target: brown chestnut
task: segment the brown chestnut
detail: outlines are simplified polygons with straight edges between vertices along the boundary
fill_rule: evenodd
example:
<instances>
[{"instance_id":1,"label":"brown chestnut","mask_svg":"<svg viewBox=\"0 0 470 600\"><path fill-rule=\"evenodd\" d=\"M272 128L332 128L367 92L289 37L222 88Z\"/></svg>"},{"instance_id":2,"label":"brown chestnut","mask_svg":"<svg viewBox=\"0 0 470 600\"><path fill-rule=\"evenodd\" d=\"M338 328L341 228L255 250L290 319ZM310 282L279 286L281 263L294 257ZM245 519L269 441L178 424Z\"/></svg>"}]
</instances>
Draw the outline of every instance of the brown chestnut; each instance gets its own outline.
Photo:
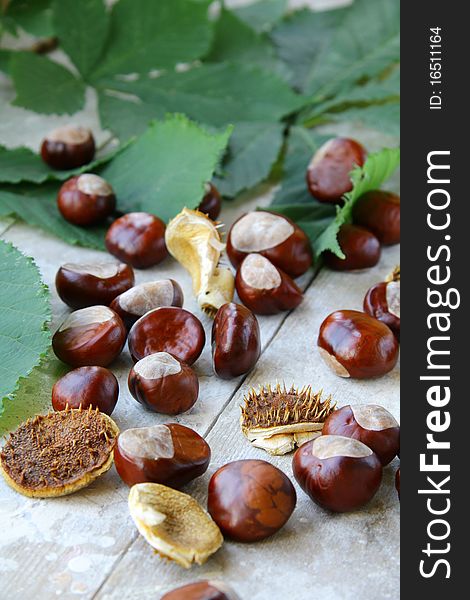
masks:
<instances>
[{"instance_id":1,"label":"brown chestnut","mask_svg":"<svg viewBox=\"0 0 470 600\"><path fill-rule=\"evenodd\" d=\"M90 130L81 126L67 125L56 129L47 135L43 141L41 147L41 157L49 166L55 169L62 170L71 169L85 165L93 160L95 153L95 142L92 134Z\"/></svg>"},{"instance_id":2,"label":"brown chestnut","mask_svg":"<svg viewBox=\"0 0 470 600\"><path fill-rule=\"evenodd\" d=\"M400 498L400 467L398 467L395 477L395 486L398 494L399 500Z\"/></svg>"},{"instance_id":3,"label":"brown chestnut","mask_svg":"<svg viewBox=\"0 0 470 600\"><path fill-rule=\"evenodd\" d=\"M171 415L179 414L188 410L194 405L198 397L199 389L198 379L192 368L166 352L158 352L144 357L136 363L129 373L128 382L129 391L136 400L146 407L156 412Z\"/></svg>"},{"instance_id":4,"label":"brown chestnut","mask_svg":"<svg viewBox=\"0 0 470 600\"><path fill-rule=\"evenodd\" d=\"M148 268L161 262L168 254L165 242L165 231L166 227L163 221L156 216L143 212L133 212L118 218L111 226L106 234L105 243L109 252L120 260L129 264L136 268Z\"/></svg>"},{"instance_id":5,"label":"brown chestnut","mask_svg":"<svg viewBox=\"0 0 470 600\"><path fill-rule=\"evenodd\" d=\"M363 166L367 155L365 148L358 142L349 138L337 137L328 141L317 150L308 166L306 178L309 191L319 202L340 203L344 194L352 190L350 174L355 166Z\"/></svg>"},{"instance_id":6,"label":"brown chestnut","mask_svg":"<svg viewBox=\"0 0 470 600\"><path fill-rule=\"evenodd\" d=\"M194 363L200 355L205 343L205 333L202 325L198 318L187 310L177 307L161 307L148 312L133 325L129 333L129 351L135 363L148 355L158 352L167 352L180 360L190 365Z\"/></svg>"},{"instance_id":7,"label":"brown chestnut","mask_svg":"<svg viewBox=\"0 0 470 600\"><path fill-rule=\"evenodd\" d=\"M64 410L68 408L75 409L81 408L86 409L93 407L106 414L111 415L116 405L118 399L119 389L118 381L112 372L103 367L95 366L84 366L71 371L57 381L52 388L52 405L55 411Z\"/></svg>"},{"instance_id":8,"label":"brown chestnut","mask_svg":"<svg viewBox=\"0 0 470 600\"><path fill-rule=\"evenodd\" d=\"M184 298L183 292L179 284L171 278L157 281L143 283L129 289L115 298L109 306L119 314L128 328L129 328L142 316L153 309L165 306L173 306L182 307Z\"/></svg>"},{"instance_id":9,"label":"brown chestnut","mask_svg":"<svg viewBox=\"0 0 470 600\"><path fill-rule=\"evenodd\" d=\"M62 301L72 308L76 309L96 305L108 305L117 295L121 294L133 286L134 282L134 273L132 267L123 263L115 263L105 262L103 263L67 263L61 266L56 274L55 283L57 292Z\"/></svg>"},{"instance_id":10,"label":"brown chestnut","mask_svg":"<svg viewBox=\"0 0 470 600\"><path fill-rule=\"evenodd\" d=\"M125 483L130 486L135 484L148 482L157 483L178 489L192 480L202 475L207 470L211 455L210 447L204 439L192 429L175 423L169 424L160 424L150 427L136 428L125 430L118 436L114 450L114 460L117 472Z\"/></svg>"},{"instance_id":11,"label":"brown chestnut","mask_svg":"<svg viewBox=\"0 0 470 600\"><path fill-rule=\"evenodd\" d=\"M381 462L383 466L389 464L399 451L400 443L400 428L398 423L391 413L381 406L373 404L352 406L348 405L332 412L325 421L322 431L323 435L338 435L357 439L373 450Z\"/></svg>"},{"instance_id":12,"label":"brown chestnut","mask_svg":"<svg viewBox=\"0 0 470 600\"><path fill-rule=\"evenodd\" d=\"M292 277L297 277L305 273L312 263L312 252L309 239L302 229L287 217L273 212L261 211L254 211L241 216L232 226L227 237L227 253L232 264L235 268L239 267L246 256L252 253L258 253L266 257L277 267Z\"/></svg>"},{"instance_id":13,"label":"brown chestnut","mask_svg":"<svg viewBox=\"0 0 470 600\"><path fill-rule=\"evenodd\" d=\"M219 192L217 188L211 183L206 183L205 188L205 194L201 202L198 207L199 211L207 214L210 219L216 220L220 213L221 209L221 197Z\"/></svg>"},{"instance_id":14,"label":"brown chestnut","mask_svg":"<svg viewBox=\"0 0 470 600\"><path fill-rule=\"evenodd\" d=\"M238 295L243 303L256 314L269 315L296 308L303 301L303 294L301 290L289 276L271 263L268 259L260 254L249 254L242 263L236 274L235 284Z\"/></svg>"},{"instance_id":15,"label":"brown chestnut","mask_svg":"<svg viewBox=\"0 0 470 600\"><path fill-rule=\"evenodd\" d=\"M218 469L210 479L208 494L208 511L221 530L223 534L234 540L242 542L253 542L265 539L280 530L288 520L296 505L296 491L289 478L279 469L266 461L249 459L232 462Z\"/></svg>"},{"instance_id":16,"label":"brown chestnut","mask_svg":"<svg viewBox=\"0 0 470 600\"><path fill-rule=\"evenodd\" d=\"M352 213L354 222L372 231L382 244L389 245L399 243L400 239L400 197L394 193L378 190L368 192L359 198L355 204Z\"/></svg>"},{"instance_id":17,"label":"brown chestnut","mask_svg":"<svg viewBox=\"0 0 470 600\"><path fill-rule=\"evenodd\" d=\"M72 224L85 227L95 225L104 222L107 218L113 214L116 206L116 198L112 187L102 178L96 175L85 173L71 178L64 183L59 190L57 198L58 209L63 217Z\"/></svg>"},{"instance_id":18,"label":"brown chestnut","mask_svg":"<svg viewBox=\"0 0 470 600\"><path fill-rule=\"evenodd\" d=\"M337 238L340 246L345 256L344 260L329 251L324 253L325 263L332 269L340 271L362 269L369 268L376 265L380 259L381 251L380 243L373 233L366 229L355 225L345 224L340 227Z\"/></svg>"},{"instance_id":19,"label":"brown chestnut","mask_svg":"<svg viewBox=\"0 0 470 600\"><path fill-rule=\"evenodd\" d=\"M72 312L64 321L55 333L52 339L52 347L57 357L64 362L74 367L85 366L108 366L121 352L126 339L126 329L121 319L116 313L106 306L91 306Z\"/></svg>"},{"instance_id":20,"label":"brown chestnut","mask_svg":"<svg viewBox=\"0 0 470 600\"><path fill-rule=\"evenodd\" d=\"M362 312L351 310L339 310L330 314L321 325L317 342L320 354L328 366L339 376L365 379L384 375L393 369L398 359L398 343L393 333L385 324Z\"/></svg>"},{"instance_id":21,"label":"brown chestnut","mask_svg":"<svg viewBox=\"0 0 470 600\"><path fill-rule=\"evenodd\" d=\"M393 331L398 340L400 340L400 281L394 281L381 282L371 287L366 294L364 300L364 309L366 313L384 323Z\"/></svg>"},{"instance_id":22,"label":"brown chestnut","mask_svg":"<svg viewBox=\"0 0 470 600\"><path fill-rule=\"evenodd\" d=\"M212 354L214 370L220 378L229 379L246 373L254 367L260 355L261 350L260 331L257 319L249 309L239 304L233 302L222 305L218 310L215 317L212 330Z\"/></svg>"},{"instance_id":23,"label":"brown chestnut","mask_svg":"<svg viewBox=\"0 0 470 600\"><path fill-rule=\"evenodd\" d=\"M379 459L371 449L358 440L341 436L323 435L302 445L295 453L293 460L293 470L294 476L302 489L309 495L312 500L324 508L337 512L353 511L370 501L377 491L380 485L382 477L382 466Z\"/></svg>"},{"instance_id":24,"label":"brown chestnut","mask_svg":"<svg viewBox=\"0 0 470 600\"><path fill-rule=\"evenodd\" d=\"M239 596L228 586L225 583L217 581L208 581L205 580L188 584L173 590L165 594L160 600L239 600Z\"/></svg>"}]
</instances>

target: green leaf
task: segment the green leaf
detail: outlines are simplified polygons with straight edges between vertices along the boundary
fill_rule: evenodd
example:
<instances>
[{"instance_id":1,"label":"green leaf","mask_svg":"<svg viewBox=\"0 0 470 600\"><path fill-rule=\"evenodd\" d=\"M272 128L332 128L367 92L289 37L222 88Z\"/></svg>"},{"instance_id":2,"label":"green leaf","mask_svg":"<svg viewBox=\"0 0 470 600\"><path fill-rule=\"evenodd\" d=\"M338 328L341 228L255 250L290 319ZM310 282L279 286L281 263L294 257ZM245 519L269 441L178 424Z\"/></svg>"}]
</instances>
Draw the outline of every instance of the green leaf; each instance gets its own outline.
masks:
<instances>
[{"instance_id":1,"label":"green leaf","mask_svg":"<svg viewBox=\"0 0 470 600\"><path fill-rule=\"evenodd\" d=\"M13 104L36 112L48 114L73 114L83 107L85 99L85 84L79 80L69 71L62 66L42 56L27 52L18 52L13 55L10 64L10 72L14 82L17 94Z\"/></svg>"},{"instance_id":2,"label":"green leaf","mask_svg":"<svg viewBox=\"0 0 470 600\"><path fill-rule=\"evenodd\" d=\"M277 158L283 142L283 125L278 123L254 122L237 123L229 143L228 156L223 166L223 177L216 178L215 183L220 192L225 196L234 197L243 190L251 187L268 178L272 167Z\"/></svg>"},{"instance_id":3,"label":"green leaf","mask_svg":"<svg viewBox=\"0 0 470 600\"><path fill-rule=\"evenodd\" d=\"M288 5L288 0L259 0L253 3L231 9L239 18L252 28L259 32L266 31L272 28L275 23L280 20L287 9Z\"/></svg>"},{"instance_id":4,"label":"green leaf","mask_svg":"<svg viewBox=\"0 0 470 600\"><path fill-rule=\"evenodd\" d=\"M110 35L103 61L98 65L94 74L95 79L107 75L134 73L146 73L153 69L170 68L181 62L189 62L199 58L207 52L211 41L212 27L208 19L208 0L200 2L188 0L121 0L112 7Z\"/></svg>"},{"instance_id":5,"label":"green leaf","mask_svg":"<svg viewBox=\"0 0 470 600\"><path fill-rule=\"evenodd\" d=\"M393 102L378 105L378 104L360 108L353 108L337 113L330 113L324 116L330 121L339 122L348 121L358 123L369 128L374 129L388 135L399 136L400 132L400 104L397 102Z\"/></svg>"},{"instance_id":6,"label":"green leaf","mask_svg":"<svg viewBox=\"0 0 470 600\"><path fill-rule=\"evenodd\" d=\"M101 174L113 187L119 200L119 208L124 211L146 211L157 215L166 221L173 217L185 206L193 207L198 204L203 194L204 184L211 179L216 166L226 147L231 130L230 126L222 133L212 134L181 115L174 115L161 122L154 122L145 133L104 168Z\"/></svg>"},{"instance_id":7,"label":"green leaf","mask_svg":"<svg viewBox=\"0 0 470 600\"><path fill-rule=\"evenodd\" d=\"M50 318L49 295L47 288L42 282L39 271L31 258L26 257L10 244L0 241L0 411L4 399L14 393L19 378L28 375L35 366L39 364L40 359L50 344L50 333L47 327Z\"/></svg>"},{"instance_id":8,"label":"green leaf","mask_svg":"<svg viewBox=\"0 0 470 600\"><path fill-rule=\"evenodd\" d=\"M96 64L102 53L108 30L108 14L102 0L54 0L54 18L55 28L61 45L81 74L86 77Z\"/></svg>"},{"instance_id":9,"label":"green leaf","mask_svg":"<svg viewBox=\"0 0 470 600\"><path fill-rule=\"evenodd\" d=\"M12 51L1 49L0 50L0 72L2 72L6 74L9 74L9 69L10 69L9 65L12 53ZM1 33L1 28L0 30L0 35Z\"/></svg>"},{"instance_id":10,"label":"green leaf","mask_svg":"<svg viewBox=\"0 0 470 600\"><path fill-rule=\"evenodd\" d=\"M15 24L36 37L50 37L54 35L52 4L52 0L10 0L7 11L7 15Z\"/></svg>"},{"instance_id":11,"label":"green leaf","mask_svg":"<svg viewBox=\"0 0 470 600\"><path fill-rule=\"evenodd\" d=\"M52 235L61 238L67 243L101 250L105 250L104 241L106 227L83 228L75 226L64 220L58 211L56 200L59 184L46 184L41 186L10 186L4 189L0 189L0 217L15 216L30 225L38 227Z\"/></svg>"}]
</instances>

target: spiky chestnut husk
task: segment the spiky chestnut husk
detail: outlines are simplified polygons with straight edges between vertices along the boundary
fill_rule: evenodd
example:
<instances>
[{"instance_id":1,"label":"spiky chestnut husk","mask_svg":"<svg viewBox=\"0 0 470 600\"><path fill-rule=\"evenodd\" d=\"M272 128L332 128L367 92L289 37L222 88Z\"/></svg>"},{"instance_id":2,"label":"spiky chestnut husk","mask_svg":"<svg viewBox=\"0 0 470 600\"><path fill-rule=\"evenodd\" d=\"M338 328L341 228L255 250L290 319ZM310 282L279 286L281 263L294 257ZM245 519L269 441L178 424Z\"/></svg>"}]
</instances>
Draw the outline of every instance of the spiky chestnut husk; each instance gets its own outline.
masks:
<instances>
[{"instance_id":1,"label":"spiky chestnut husk","mask_svg":"<svg viewBox=\"0 0 470 600\"><path fill-rule=\"evenodd\" d=\"M331 395L322 402L322 391L313 392L311 386L305 386L299 390L292 385L288 390L285 385L277 383L274 387L269 384L260 387L258 392L252 387L244 398L244 406L241 406L241 427L244 434L255 447L259 447L274 455L286 454L307 441L321 434L324 421L335 408L336 404L332 400Z\"/></svg>"},{"instance_id":2,"label":"spiky chestnut husk","mask_svg":"<svg viewBox=\"0 0 470 600\"><path fill-rule=\"evenodd\" d=\"M26 496L39 498L63 496L74 492L88 485L111 467L113 459L113 448L119 429L110 417L91 408L87 410L77 409L68 409L37 416L21 424L9 437L0 454L0 471L8 484L18 492Z\"/></svg>"}]
</instances>

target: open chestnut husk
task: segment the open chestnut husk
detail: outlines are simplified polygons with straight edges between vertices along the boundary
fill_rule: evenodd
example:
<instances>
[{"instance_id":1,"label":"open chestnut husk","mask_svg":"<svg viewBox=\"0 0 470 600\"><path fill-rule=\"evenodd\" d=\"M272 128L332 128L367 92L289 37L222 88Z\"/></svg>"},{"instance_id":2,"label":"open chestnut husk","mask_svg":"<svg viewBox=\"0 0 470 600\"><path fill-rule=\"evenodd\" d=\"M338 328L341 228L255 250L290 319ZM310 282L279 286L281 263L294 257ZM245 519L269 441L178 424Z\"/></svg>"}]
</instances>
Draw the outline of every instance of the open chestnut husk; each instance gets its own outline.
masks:
<instances>
[{"instance_id":1,"label":"open chestnut husk","mask_svg":"<svg viewBox=\"0 0 470 600\"><path fill-rule=\"evenodd\" d=\"M228 586L224 583L219 581L210 581L204 580L197 582L188 584L175 589L162 596L161 600L240 600L237 594Z\"/></svg>"},{"instance_id":2,"label":"open chestnut husk","mask_svg":"<svg viewBox=\"0 0 470 600\"><path fill-rule=\"evenodd\" d=\"M99 224L103 222L114 213L116 206L116 198L112 187L102 178L94 174L85 173L71 178L64 183L59 190L57 198L57 203L59 211L64 218L69 222L75 225L85 227Z\"/></svg>"},{"instance_id":3,"label":"open chestnut husk","mask_svg":"<svg viewBox=\"0 0 470 600\"><path fill-rule=\"evenodd\" d=\"M109 305L115 297L132 287L134 283L134 273L132 267L123 263L115 263L105 262L103 263L67 263L61 266L56 274L55 283L57 292L62 301L72 308L77 309L95 305Z\"/></svg>"},{"instance_id":4,"label":"open chestnut husk","mask_svg":"<svg viewBox=\"0 0 470 600\"><path fill-rule=\"evenodd\" d=\"M288 218L282 215L266 211L254 211L241 216L232 226L227 237L227 253L232 264L235 268L239 267L247 255L254 253L260 254L267 258L277 267L292 277L297 277L305 273L312 263L312 252L310 242L307 236L301 228Z\"/></svg>"},{"instance_id":5,"label":"open chestnut husk","mask_svg":"<svg viewBox=\"0 0 470 600\"><path fill-rule=\"evenodd\" d=\"M374 404L353 406L348 405L336 410L329 415L324 424L322 431L323 435L338 435L359 440L373 450L384 466L390 463L400 450L400 428L398 423L391 413L381 406Z\"/></svg>"},{"instance_id":6,"label":"open chestnut husk","mask_svg":"<svg viewBox=\"0 0 470 600\"><path fill-rule=\"evenodd\" d=\"M166 306L171 306L182 307L184 299L183 291L178 283L172 279L166 279L139 284L131 288L114 298L110 306L121 317L125 324L129 328L142 316L153 309Z\"/></svg>"},{"instance_id":7,"label":"open chestnut husk","mask_svg":"<svg viewBox=\"0 0 470 600\"><path fill-rule=\"evenodd\" d=\"M339 310L330 314L323 322L320 328L317 342L320 354L327 365L339 376L365 379L384 375L393 369L398 359L398 343L392 331L385 324L362 312L351 310Z\"/></svg>"},{"instance_id":8,"label":"open chestnut husk","mask_svg":"<svg viewBox=\"0 0 470 600\"><path fill-rule=\"evenodd\" d=\"M337 137L328 141L317 150L308 166L306 177L309 191L316 199L322 202L339 203L347 192L351 191L353 186L349 175L355 166L363 166L367 156L365 148L358 142L349 138Z\"/></svg>"},{"instance_id":9,"label":"open chestnut husk","mask_svg":"<svg viewBox=\"0 0 470 600\"><path fill-rule=\"evenodd\" d=\"M207 215L211 220L216 220L220 213L222 203L220 194L217 188L211 183L206 183L205 188L205 194L202 200L197 208L197 210Z\"/></svg>"},{"instance_id":10,"label":"open chestnut husk","mask_svg":"<svg viewBox=\"0 0 470 600\"><path fill-rule=\"evenodd\" d=\"M324 253L325 264L332 269L337 271L364 269L375 266L379 261L381 254L381 248L378 240L373 233L363 227L349 224L343 224L340 229L337 237L339 245L345 256L344 260L329 251Z\"/></svg>"},{"instance_id":11,"label":"open chestnut husk","mask_svg":"<svg viewBox=\"0 0 470 600\"><path fill-rule=\"evenodd\" d=\"M254 367L261 353L261 344L259 324L256 318L250 310L244 306L232 302L224 305L217 311L212 330L212 356L214 369L218 376L225 379L233 378L246 373Z\"/></svg>"},{"instance_id":12,"label":"open chestnut husk","mask_svg":"<svg viewBox=\"0 0 470 600\"><path fill-rule=\"evenodd\" d=\"M129 391L136 400L147 408L155 412L173 415L179 414L188 410L194 405L198 397L199 389L198 379L191 367L166 352L157 352L144 357L136 363L129 373L128 382Z\"/></svg>"},{"instance_id":13,"label":"open chestnut husk","mask_svg":"<svg viewBox=\"0 0 470 600\"><path fill-rule=\"evenodd\" d=\"M366 193L360 197L354 205L352 215L355 223L364 227L372 231L382 244L389 245L399 243L400 239L400 197L396 194L389 192L378 190L374 190Z\"/></svg>"},{"instance_id":14,"label":"open chestnut husk","mask_svg":"<svg viewBox=\"0 0 470 600\"><path fill-rule=\"evenodd\" d=\"M92 134L90 130L81 126L71 125L66 125L58 128L49 133L42 143L41 148L41 157L50 167L60 170L72 169L78 167L88 164L94 158L95 150L95 142Z\"/></svg>"},{"instance_id":15,"label":"open chestnut husk","mask_svg":"<svg viewBox=\"0 0 470 600\"><path fill-rule=\"evenodd\" d=\"M114 450L114 459L116 468L122 480L129 486L139 483L150 482L162 484L177 489L206 472L210 461L211 455L210 447L204 439L192 429L175 423L147 427L128 429L119 435Z\"/></svg>"},{"instance_id":16,"label":"open chestnut husk","mask_svg":"<svg viewBox=\"0 0 470 600\"><path fill-rule=\"evenodd\" d=\"M53 336L52 341L52 347L57 357L64 362L74 367L89 366L108 366L121 352L126 339L127 331L121 319L116 313L106 306L91 306L71 313L63 322Z\"/></svg>"},{"instance_id":17,"label":"open chestnut husk","mask_svg":"<svg viewBox=\"0 0 470 600\"><path fill-rule=\"evenodd\" d=\"M289 478L279 469L266 461L248 459L229 463L218 469L213 475L209 483L208 500L208 511L223 533L235 541L246 542L260 541L274 534L283 527L291 515L296 505L296 491Z\"/></svg>"},{"instance_id":18,"label":"open chestnut husk","mask_svg":"<svg viewBox=\"0 0 470 600\"><path fill-rule=\"evenodd\" d=\"M378 457L371 449L358 440L341 436L331 435L323 435L303 445L296 451L293 460L293 470L294 476L302 489L309 495L312 500L324 508L337 512L353 511L370 501L377 491L380 485L382 477L382 466Z\"/></svg>"},{"instance_id":19,"label":"open chestnut husk","mask_svg":"<svg viewBox=\"0 0 470 600\"><path fill-rule=\"evenodd\" d=\"M71 371L58 380L54 385L52 389L52 405L55 411L64 410L68 408L75 409L81 408L86 410L90 407L98 408L99 411L111 415L115 407L118 400L119 388L118 382L114 374L106 368L97 366L84 366Z\"/></svg>"},{"instance_id":20,"label":"open chestnut husk","mask_svg":"<svg viewBox=\"0 0 470 600\"><path fill-rule=\"evenodd\" d=\"M161 307L148 312L133 325L129 333L129 351L135 363L148 355L160 352L167 352L180 360L190 365L194 363L200 355L205 343L205 331L199 319L187 310L177 307Z\"/></svg>"},{"instance_id":21,"label":"open chestnut husk","mask_svg":"<svg viewBox=\"0 0 470 600\"><path fill-rule=\"evenodd\" d=\"M400 279L382 282L371 287L367 292L364 298L364 311L371 316L386 324L393 332L399 342L400 338Z\"/></svg>"},{"instance_id":22,"label":"open chestnut husk","mask_svg":"<svg viewBox=\"0 0 470 600\"><path fill-rule=\"evenodd\" d=\"M261 254L248 254L236 273L235 284L237 292L242 302L256 314L269 315L296 308L303 301L303 293L290 276L277 267Z\"/></svg>"}]
</instances>

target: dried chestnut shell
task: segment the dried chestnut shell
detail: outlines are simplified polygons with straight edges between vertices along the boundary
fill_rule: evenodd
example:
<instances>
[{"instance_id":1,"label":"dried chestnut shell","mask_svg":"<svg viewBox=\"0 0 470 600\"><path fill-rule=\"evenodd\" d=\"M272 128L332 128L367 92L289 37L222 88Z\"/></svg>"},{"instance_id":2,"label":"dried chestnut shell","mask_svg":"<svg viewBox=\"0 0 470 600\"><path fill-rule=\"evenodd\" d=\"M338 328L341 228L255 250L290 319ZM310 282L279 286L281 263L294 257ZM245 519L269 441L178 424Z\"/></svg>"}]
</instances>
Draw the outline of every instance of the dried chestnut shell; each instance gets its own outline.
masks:
<instances>
[{"instance_id":1,"label":"dried chestnut shell","mask_svg":"<svg viewBox=\"0 0 470 600\"><path fill-rule=\"evenodd\" d=\"M389 245L399 243L400 239L400 197L393 193L379 190L375 190L366 193L358 199L353 208L353 219L355 223L364 227L372 231L382 244Z\"/></svg>"},{"instance_id":2,"label":"dried chestnut shell","mask_svg":"<svg viewBox=\"0 0 470 600\"><path fill-rule=\"evenodd\" d=\"M121 478L127 485L131 486L137 483L151 482L165 485L178 489L189 482L205 473L209 465L211 454L210 448L206 441L192 429L175 423L126 430L119 435L114 450L115 466Z\"/></svg>"},{"instance_id":3,"label":"dried chestnut shell","mask_svg":"<svg viewBox=\"0 0 470 600\"><path fill-rule=\"evenodd\" d=\"M240 600L239 598L233 590L223 582L215 581L208 581L205 580L188 584L173 590L165 594L160 600Z\"/></svg>"},{"instance_id":4,"label":"dried chestnut shell","mask_svg":"<svg viewBox=\"0 0 470 600\"><path fill-rule=\"evenodd\" d=\"M64 362L74 367L85 366L108 366L121 352L126 339L126 329L120 317L108 307L102 306L92 306L75 311L66 318L52 338L52 347L57 357Z\"/></svg>"},{"instance_id":5,"label":"dried chestnut shell","mask_svg":"<svg viewBox=\"0 0 470 600\"><path fill-rule=\"evenodd\" d=\"M321 146L314 155L308 167L306 176L308 189L315 198L322 202L339 203L342 199L343 195L352 190L352 183L349 175L355 166L363 166L367 155L365 148L358 142L349 138L338 137L330 140Z\"/></svg>"},{"instance_id":6,"label":"dried chestnut shell","mask_svg":"<svg viewBox=\"0 0 470 600\"><path fill-rule=\"evenodd\" d=\"M55 411L64 410L67 408L77 408L87 409L90 407L98 408L99 411L111 415L117 403L119 392L119 387L118 382L113 373L104 367L94 366L84 366L71 371L57 381L52 388L52 405Z\"/></svg>"},{"instance_id":7,"label":"dried chestnut shell","mask_svg":"<svg viewBox=\"0 0 470 600\"><path fill-rule=\"evenodd\" d=\"M366 294L364 300L364 309L366 313L384 323L391 329L399 341L400 339L400 281L393 281L381 282L371 287Z\"/></svg>"},{"instance_id":8,"label":"dried chestnut shell","mask_svg":"<svg viewBox=\"0 0 470 600\"><path fill-rule=\"evenodd\" d=\"M249 254L242 263L236 274L235 283L237 292L242 302L251 310L257 314L269 315L296 308L303 301L303 293L290 277L261 254Z\"/></svg>"},{"instance_id":9,"label":"dried chestnut shell","mask_svg":"<svg viewBox=\"0 0 470 600\"><path fill-rule=\"evenodd\" d=\"M134 283L134 273L132 267L123 263L106 263L86 264L66 263L60 267L56 275L55 283L57 292L62 301L72 308L77 309L95 305L107 305L118 295L132 287Z\"/></svg>"},{"instance_id":10,"label":"dried chestnut shell","mask_svg":"<svg viewBox=\"0 0 470 600\"><path fill-rule=\"evenodd\" d=\"M71 178L64 183L59 190L57 198L58 209L63 217L72 224L85 227L95 225L104 222L107 218L113 214L116 206L116 198L112 187L102 178L96 175L85 173Z\"/></svg>"},{"instance_id":11,"label":"dried chestnut shell","mask_svg":"<svg viewBox=\"0 0 470 600\"><path fill-rule=\"evenodd\" d=\"M224 305L217 311L212 330L212 355L214 369L218 376L227 379L233 378L246 373L252 369L258 360L261 350L260 330L257 319L249 309L241 305L232 302Z\"/></svg>"},{"instance_id":12,"label":"dried chestnut shell","mask_svg":"<svg viewBox=\"0 0 470 600\"><path fill-rule=\"evenodd\" d=\"M292 277L297 277L305 273L312 263L312 251L308 237L301 228L288 218L282 215L266 211L254 211L241 216L232 226L227 237L227 253L233 266L237 269L247 255L253 253L259 253L267 258L277 267Z\"/></svg>"},{"instance_id":13,"label":"dried chestnut shell","mask_svg":"<svg viewBox=\"0 0 470 600\"><path fill-rule=\"evenodd\" d=\"M208 215L209 219L216 220L220 213L221 209L221 197L219 192L215 186L211 183L207 183L205 187L205 194L202 200L197 209L201 212Z\"/></svg>"},{"instance_id":14,"label":"dried chestnut shell","mask_svg":"<svg viewBox=\"0 0 470 600\"><path fill-rule=\"evenodd\" d=\"M179 414L188 410L194 405L198 397L199 389L198 379L191 367L166 352L158 352L149 355L138 361L130 371L128 379L129 390L134 398L143 405L156 412L172 415Z\"/></svg>"},{"instance_id":15,"label":"dried chestnut shell","mask_svg":"<svg viewBox=\"0 0 470 600\"><path fill-rule=\"evenodd\" d=\"M143 212L133 212L118 218L111 226L106 234L105 243L109 252L120 260L131 265L136 268L148 268L161 262L168 254L165 242L165 223L156 216Z\"/></svg>"},{"instance_id":16,"label":"dried chestnut shell","mask_svg":"<svg viewBox=\"0 0 470 600\"><path fill-rule=\"evenodd\" d=\"M318 339L318 345L321 356L329 367L339 376L363 379L381 376L392 370L398 360L398 343L392 332L386 325L364 313L352 310L340 310L332 313L324 320L320 328Z\"/></svg>"},{"instance_id":17,"label":"dried chestnut shell","mask_svg":"<svg viewBox=\"0 0 470 600\"><path fill-rule=\"evenodd\" d=\"M399 451L400 443L400 428L398 423L391 413L381 406L373 404L352 406L348 405L332 412L326 420L322 431L323 435L338 435L357 439L373 450L384 466L390 463Z\"/></svg>"},{"instance_id":18,"label":"dried chestnut shell","mask_svg":"<svg viewBox=\"0 0 470 600\"><path fill-rule=\"evenodd\" d=\"M382 477L382 465L374 452L360 441L342 436L323 435L303 445L296 451L293 460L293 471L295 479L312 500L321 506L335 512L345 512L355 510L370 501L377 491L380 485Z\"/></svg>"},{"instance_id":19,"label":"dried chestnut shell","mask_svg":"<svg viewBox=\"0 0 470 600\"><path fill-rule=\"evenodd\" d=\"M208 500L208 510L224 535L241 542L255 542L271 536L283 527L294 510L296 502L296 492L289 478L275 466L263 460L240 460L226 464L214 473L209 483Z\"/></svg>"},{"instance_id":20,"label":"dried chestnut shell","mask_svg":"<svg viewBox=\"0 0 470 600\"><path fill-rule=\"evenodd\" d=\"M94 158L95 150L95 142L92 134L90 130L81 126L69 125L54 129L43 141L41 147L41 157L50 167L60 170L72 169L78 167L88 164Z\"/></svg>"},{"instance_id":21,"label":"dried chestnut shell","mask_svg":"<svg viewBox=\"0 0 470 600\"><path fill-rule=\"evenodd\" d=\"M179 284L172 279L165 279L156 281L148 282L135 286L116 297L112 302L110 306L123 320L128 329L142 316L153 309L165 306L173 306L182 307L184 298L183 292Z\"/></svg>"},{"instance_id":22,"label":"dried chestnut shell","mask_svg":"<svg viewBox=\"0 0 470 600\"><path fill-rule=\"evenodd\" d=\"M324 253L325 263L332 269L340 271L370 268L378 263L381 253L380 243L373 233L366 229L355 225L343 224L339 230L337 240L345 256L344 260L332 253L328 251Z\"/></svg>"},{"instance_id":23,"label":"dried chestnut shell","mask_svg":"<svg viewBox=\"0 0 470 600\"><path fill-rule=\"evenodd\" d=\"M204 329L199 319L187 310L177 307L161 307L148 312L135 323L129 333L129 350L135 363L150 354L161 352L167 352L180 360L190 365L194 363L200 355L205 343L205 334Z\"/></svg>"}]
</instances>

